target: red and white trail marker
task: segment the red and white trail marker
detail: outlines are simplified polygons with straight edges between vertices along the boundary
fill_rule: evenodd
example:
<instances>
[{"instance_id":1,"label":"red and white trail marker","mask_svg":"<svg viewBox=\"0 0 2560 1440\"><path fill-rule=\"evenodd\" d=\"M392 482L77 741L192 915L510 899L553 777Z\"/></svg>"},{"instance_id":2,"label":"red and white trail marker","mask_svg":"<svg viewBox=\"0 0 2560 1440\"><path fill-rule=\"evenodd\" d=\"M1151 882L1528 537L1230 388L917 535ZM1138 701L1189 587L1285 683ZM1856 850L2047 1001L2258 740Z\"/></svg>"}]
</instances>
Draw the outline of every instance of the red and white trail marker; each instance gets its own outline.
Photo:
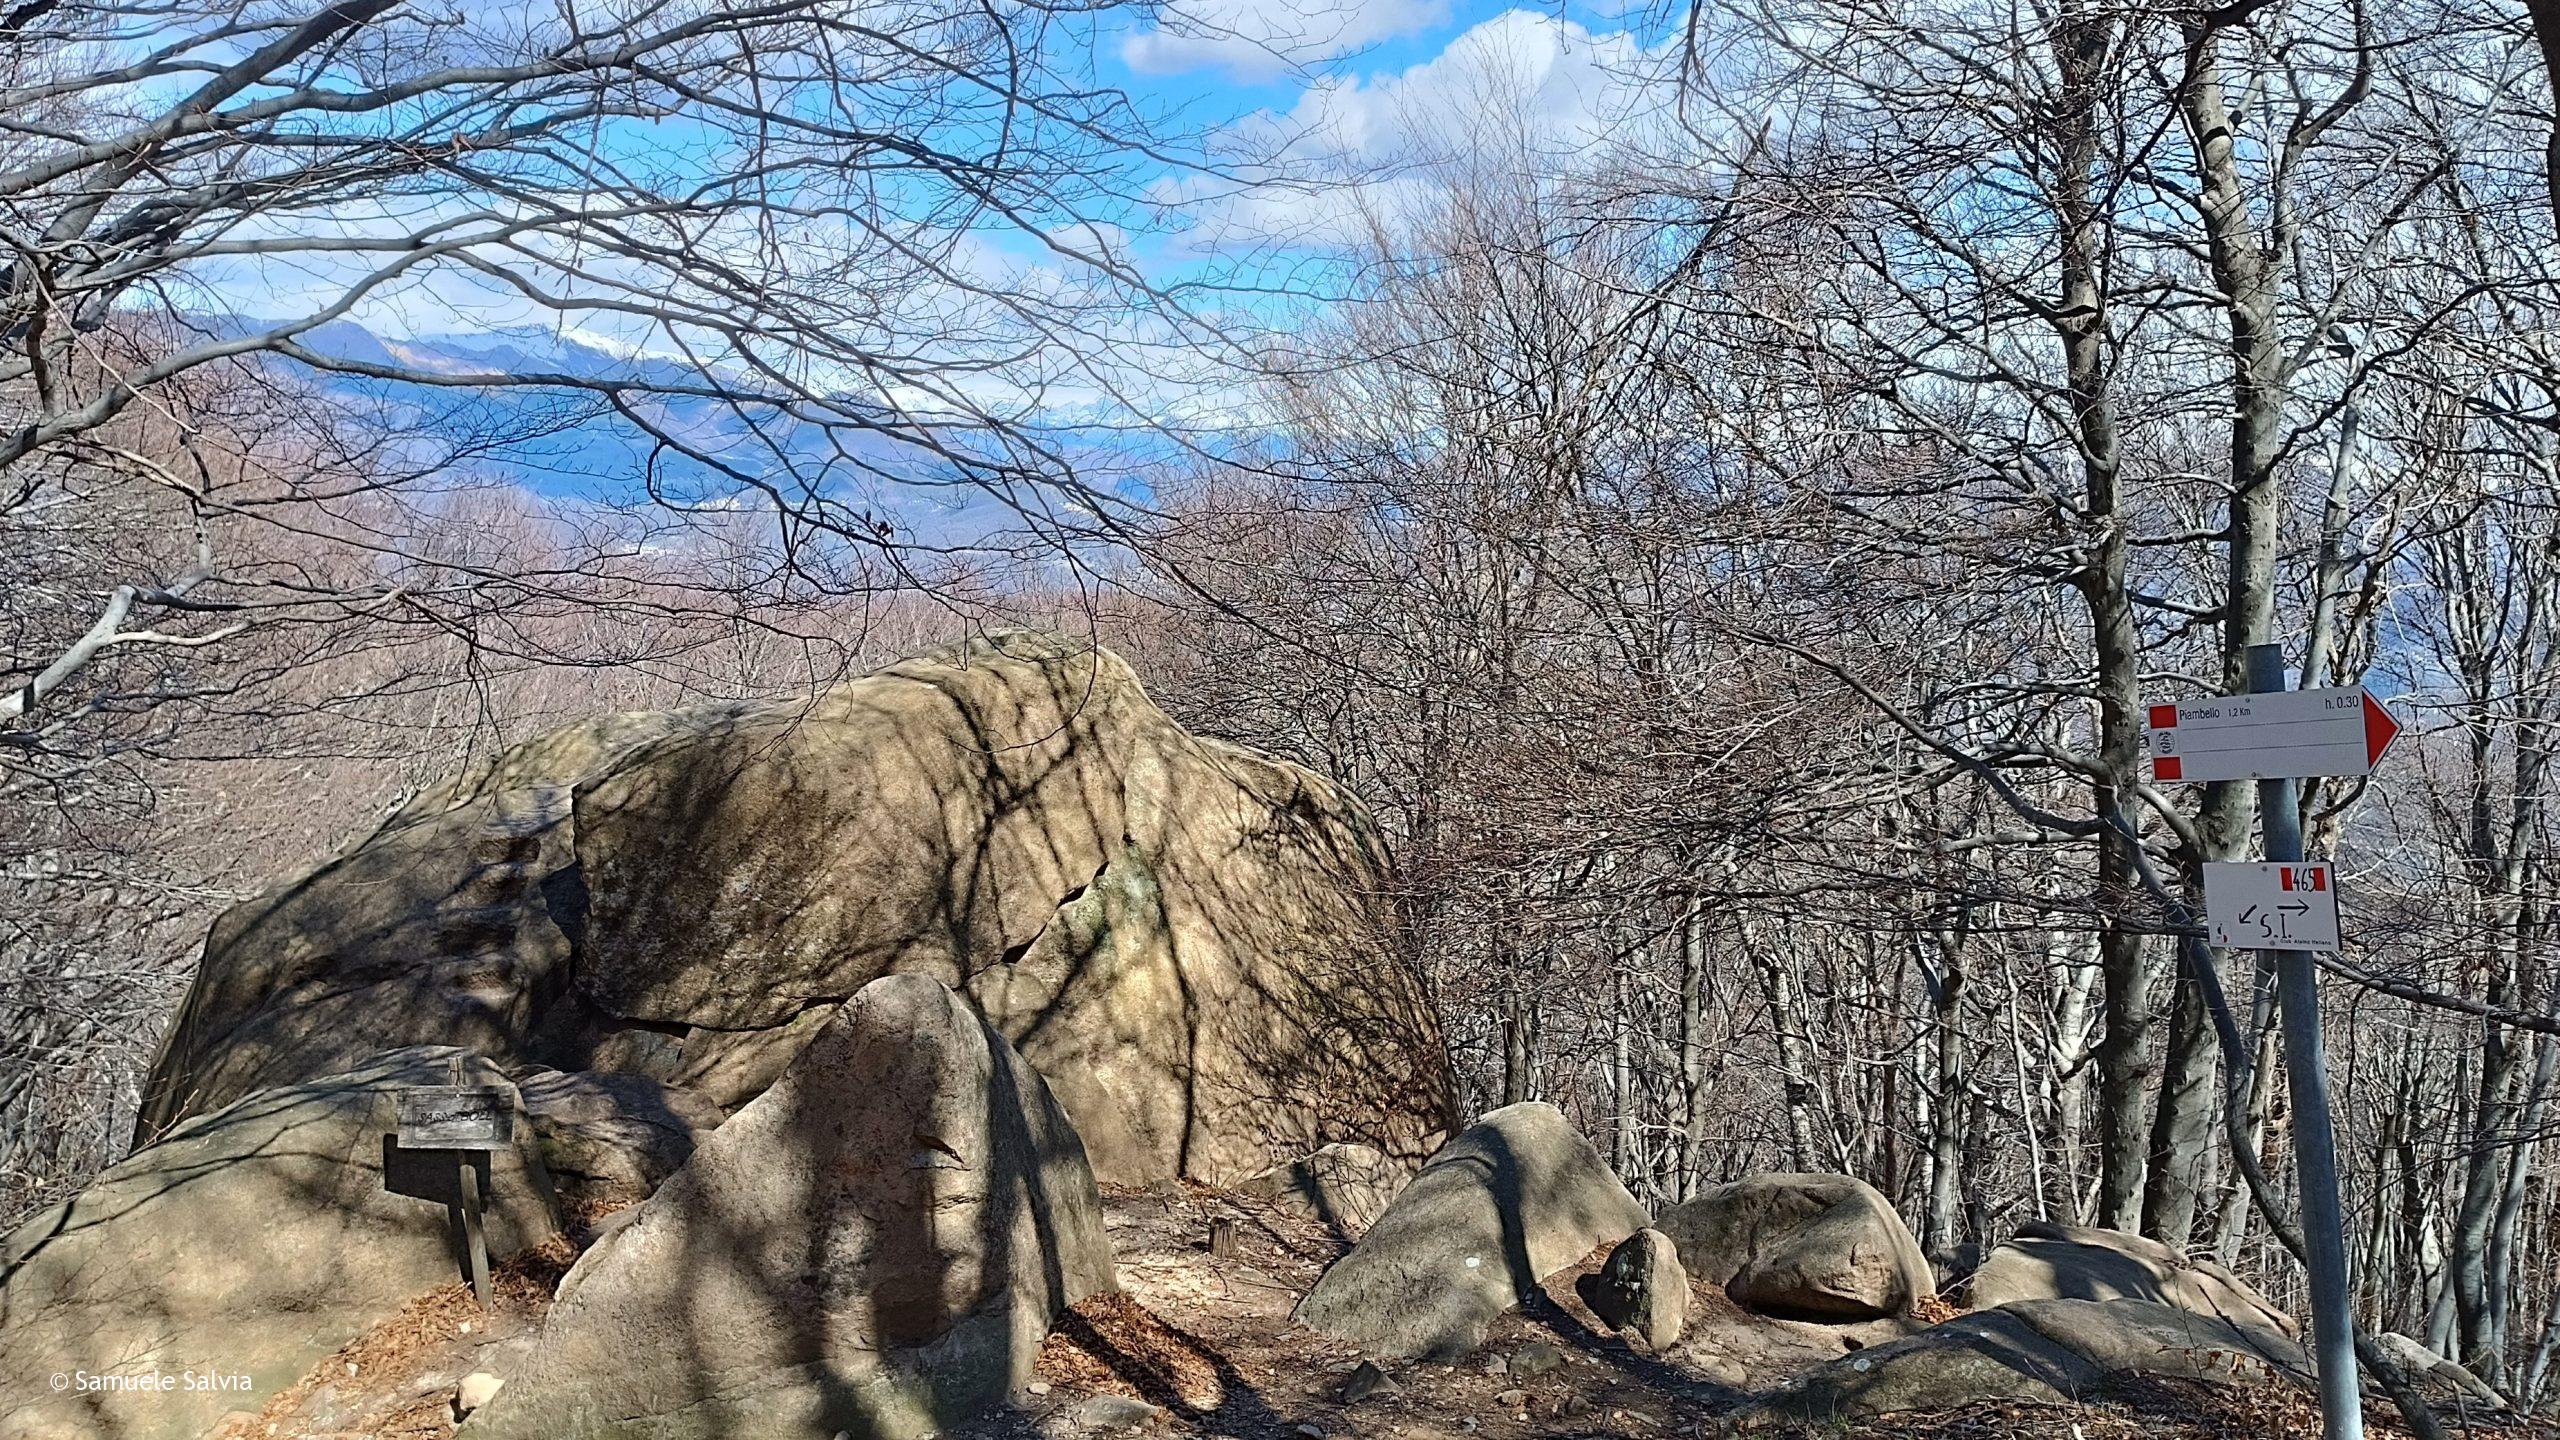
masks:
<instances>
[{"instance_id":1,"label":"red and white trail marker","mask_svg":"<svg viewBox=\"0 0 2560 1440\"><path fill-rule=\"evenodd\" d=\"M2335 951L2339 948L2338 905L2333 869L2328 862L2207 863L2202 867L2210 942L2219 947Z\"/></svg>"},{"instance_id":2,"label":"red and white trail marker","mask_svg":"<svg viewBox=\"0 0 2560 1440\"><path fill-rule=\"evenodd\" d=\"M2148 738L2154 778L2165 783L2368 775L2400 731L2399 722L2360 686L2224 696L2148 707Z\"/></svg>"}]
</instances>

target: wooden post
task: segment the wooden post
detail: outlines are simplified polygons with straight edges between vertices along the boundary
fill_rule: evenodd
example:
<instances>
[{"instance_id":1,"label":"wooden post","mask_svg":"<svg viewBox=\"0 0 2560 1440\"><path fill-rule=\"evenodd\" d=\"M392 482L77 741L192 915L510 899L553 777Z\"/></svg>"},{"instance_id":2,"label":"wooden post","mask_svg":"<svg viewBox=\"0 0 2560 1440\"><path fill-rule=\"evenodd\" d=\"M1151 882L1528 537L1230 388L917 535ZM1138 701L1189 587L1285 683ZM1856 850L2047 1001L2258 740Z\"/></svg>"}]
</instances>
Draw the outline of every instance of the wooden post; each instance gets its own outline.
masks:
<instances>
[{"instance_id":1,"label":"wooden post","mask_svg":"<svg viewBox=\"0 0 2560 1440\"><path fill-rule=\"evenodd\" d=\"M481 1309L492 1308L492 1299L481 1195L472 1151L456 1150L459 1166L459 1211L467 1250L470 1284Z\"/></svg>"},{"instance_id":2,"label":"wooden post","mask_svg":"<svg viewBox=\"0 0 2560 1440\"><path fill-rule=\"evenodd\" d=\"M1227 1217L1213 1217L1210 1222L1209 1239L1209 1251L1213 1257L1222 1259L1231 1258L1235 1252L1236 1229L1234 1219Z\"/></svg>"},{"instance_id":3,"label":"wooden post","mask_svg":"<svg viewBox=\"0 0 2560 1440\"><path fill-rule=\"evenodd\" d=\"M469 1283L479 1307L487 1311L492 1305L482 1199L471 1149L454 1149L457 1166L457 1188L452 1217L464 1241ZM449 1062L449 1083L456 1089L464 1085L464 1064L458 1056Z\"/></svg>"}]
</instances>

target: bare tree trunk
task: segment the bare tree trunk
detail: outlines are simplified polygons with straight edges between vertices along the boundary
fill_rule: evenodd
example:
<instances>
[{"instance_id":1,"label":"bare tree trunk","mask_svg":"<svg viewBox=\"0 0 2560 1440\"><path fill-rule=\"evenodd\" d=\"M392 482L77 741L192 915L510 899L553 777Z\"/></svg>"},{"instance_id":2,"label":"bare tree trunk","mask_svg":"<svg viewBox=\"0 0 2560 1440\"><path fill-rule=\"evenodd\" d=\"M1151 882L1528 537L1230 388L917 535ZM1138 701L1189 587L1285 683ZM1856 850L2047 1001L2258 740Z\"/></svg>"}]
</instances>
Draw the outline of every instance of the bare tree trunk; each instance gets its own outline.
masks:
<instances>
[{"instance_id":1,"label":"bare tree trunk","mask_svg":"<svg viewBox=\"0 0 2560 1440\"><path fill-rule=\"evenodd\" d=\"M2128 813L2141 762L2140 633L2129 590L2129 554L2123 512L2120 439L2113 403L2104 219L2096 200L2103 90L2115 72L2117 24L2113 14L2068 3L2054 32L2061 98L2055 114L2061 284L2052 322L2063 350L2082 474L2081 545L2088 555L2075 580L2090 618L2098 709L2099 813ZM2144 1160L2151 1023L2151 976L2143 938L2115 922L2139 885L2122 836L2101 833L2098 884L2104 913L2099 966L2105 994L2104 1029L2096 1054L2100 1140L2099 1224L2123 1227L2135 1223Z\"/></svg>"},{"instance_id":2,"label":"bare tree trunk","mask_svg":"<svg viewBox=\"0 0 2560 1440\"><path fill-rule=\"evenodd\" d=\"M1813 1128L1814 1064L1804 1029L1805 1018L1787 960L1774 947L1763 945L1746 923L1741 939L1760 974L1778 1048L1791 1165L1797 1170L1813 1170L1818 1149Z\"/></svg>"},{"instance_id":3,"label":"bare tree trunk","mask_svg":"<svg viewBox=\"0 0 2560 1440\"><path fill-rule=\"evenodd\" d=\"M1704 1184L1708 1117L1707 1096L1708 1063L1705 1047L1706 956L1704 903L1692 897L1684 902L1677 930L1680 964L1680 1076L1683 1105L1677 1190L1680 1199L1693 1197Z\"/></svg>"},{"instance_id":4,"label":"bare tree trunk","mask_svg":"<svg viewBox=\"0 0 2560 1440\"><path fill-rule=\"evenodd\" d=\"M1922 969L1931 1000L1933 1029L1929 1171L1921 1241L1933 1260L1952 1256L1963 1239L1966 1071L1962 1035L1962 1004L1966 979L1959 936L1946 926L1938 926L1923 943L1935 949L1935 960L1924 954Z\"/></svg>"}]
</instances>

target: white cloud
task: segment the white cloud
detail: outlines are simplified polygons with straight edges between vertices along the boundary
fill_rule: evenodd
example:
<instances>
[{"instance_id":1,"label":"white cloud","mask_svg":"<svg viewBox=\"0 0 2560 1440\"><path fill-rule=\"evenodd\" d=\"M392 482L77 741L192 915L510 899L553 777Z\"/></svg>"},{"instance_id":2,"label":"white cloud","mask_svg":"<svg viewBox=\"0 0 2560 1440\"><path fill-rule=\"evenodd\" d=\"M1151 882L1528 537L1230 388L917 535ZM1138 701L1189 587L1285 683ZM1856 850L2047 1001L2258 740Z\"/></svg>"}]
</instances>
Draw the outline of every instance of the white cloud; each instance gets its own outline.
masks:
<instances>
[{"instance_id":1,"label":"white cloud","mask_svg":"<svg viewBox=\"0 0 2560 1440\"><path fill-rule=\"evenodd\" d=\"M1267 182L1241 186L1191 185L1192 246L1208 250L1246 246L1315 247L1357 243L1373 216L1396 214L1430 202L1452 171L1480 164L1561 173L1584 169L1600 151L1637 135L1667 105L1670 88L1661 82L1664 54L1628 32L1593 33L1577 22L1515 9L1489 19L1457 36L1441 54L1398 72L1321 79L1310 85L1287 113L1261 112L1239 128L1235 138Z\"/></svg>"},{"instance_id":2,"label":"white cloud","mask_svg":"<svg viewBox=\"0 0 2560 1440\"><path fill-rule=\"evenodd\" d=\"M1129 37L1121 47L1124 63L1143 74L1172 74L1216 68L1240 80L1267 80L1302 66L1333 59L1381 42L1425 32L1450 20L1450 0L1175 0L1160 12L1156 27Z\"/></svg>"}]
</instances>

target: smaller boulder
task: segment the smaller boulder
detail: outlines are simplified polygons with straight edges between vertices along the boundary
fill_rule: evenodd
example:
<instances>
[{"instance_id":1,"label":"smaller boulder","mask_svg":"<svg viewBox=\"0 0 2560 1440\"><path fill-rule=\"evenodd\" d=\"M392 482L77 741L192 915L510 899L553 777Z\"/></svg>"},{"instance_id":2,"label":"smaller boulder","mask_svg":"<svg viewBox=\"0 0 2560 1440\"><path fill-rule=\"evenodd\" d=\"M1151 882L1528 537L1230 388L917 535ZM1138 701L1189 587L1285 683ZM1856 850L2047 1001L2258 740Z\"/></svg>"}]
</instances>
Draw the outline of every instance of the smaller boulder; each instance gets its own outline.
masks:
<instances>
[{"instance_id":1,"label":"smaller boulder","mask_svg":"<svg viewBox=\"0 0 2560 1440\"><path fill-rule=\"evenodd\" d=\"M1558 1346L1546 1341L1532 1341L1513 1353L1509 1359L1507 1369L1512 1378L1531 1379L1560 1369L1565 1363L1564 1353Z\"/></svg>"},{"instance_id":2,"label":"smaller boulder","mask_svg":"<svg viewBox=\"0 0 2560 1440\"><path fill-rule=\"evenodd\" d=\"M1153 1426L1165 1413L1161 1408L1141 1399L1114 1394L1096 1394L1073 1406L1070 1422L1083 1429L1105 1432L1138 1430Z\"/></svg>"},{"instance_id":3,"label":"smaller boulder","mask_svg":"<svg viewBox=\"0 0 2560 1440\"><path fill-rule=\"evenodd\" d=\"M462 1277L449 1216L460 1195L460 1154L447 1150L405 1150L396 1143L400 1091L445 1083L458 1063L472 1084L504 1084L487 1060L449 1047L412 1047L381 1053L344 1073L252 1093L186 1121L109 1169L75 1199L38 1214L0 1245L0 1424L7 1438L114 1435L123 1440L195 1440L231 1409L257 1410L336 1349L425 1292ZM517 1123L512 1146L469 1156L486 1203L486 1243L493 1260L548 1241L557 1231L556 1199L527 1124ZM64 1393L49 1383L54 1374L145 1374L194 1369L238 1386Z\"/></svg>"},{"instance_id":4,"label":"smaller boulder","mask_svg":"<svg viewBox=\"0 0 2560 1440\"><path fill-rule=\"evenodd\" d=\"M1736 1302L1767 1314L1814 1321L1859 1321L1906 1313L1934 1292L1933 1271L1906 1227L1880 1194L1860 1184L1835 1205L1766 1242L1725 1287Z\"/></svg>"},{"instance_id":5,"label":"smaller boulder","mask_svg":"<svg viewBox=\"0 0 2560 1440\"><path fill-rule=\"evenodd\" d=\"M1393 1200L1411 1173L1410 1161L1401 1163L1374 1147L1350 1143L1335 1143L1246 1179L1235 1187L1236 1194L1267 1201L1289 1212L1321 1221L1346 1239L1357 1240Z\"/></svg>"},{"instance_id":6,"label":"smaller boulder","mask_svg":"<svg viewBox=\"0 0 2560 1440\"><path fill-rule=\"evenodd\" d=\"M1434 1155L1353 1248L1327 1271L1297 1309L1299 1322L1387 1359L1451 1360L1480 1348L1490 1323L1553 1274L1645 1227L1646 1214L1585 1139L1553 1105L1528 1101L1489 1113Z\"/></svg>"},{"instance_id":7,"label":"smaller boulder","mask_svg":"<svg viewBox=\"0 0 2560 1440\"><path fill-rule=\"evenodd\" d=\"M1363 1360L1347 1377L1340 1392L1341 1402L1347 1405L1355 1404L1375 1396L1391 1398L1401 1393L1402 1387L1376 1362Z\"/></svg>"},{"instance_id":8,"label":"smaller boulder","mask_svg":"<svg viewBox=\"0 0 2560 1440\"><path fill-rule=\"evenodd\" d=\"M1810 1370L1732 1419L1736 1432L1779 1427L1834 1426L1905 1412L1941 1410L1988 1399L2050 1404L2080 1403L2103 1394L2111 1384L2133 1375L2233 1386L2257 1384L2307 1385L2311 1367L2296 1343L2280 1334L2146 1301L2039 1300L1970 1313L1900 1340L1858 1351Z\"/></svg>"},{"instance_id":9,"label":"smaller boulder","mask_svg":"<svg viewBox=\"0 0 2560 1440\"><path fill-rule=\"evenodd\" d=\"M1613 1329L1639 1336L1647 1348L1660 1353L1676 1345L1687 1320L1690 1285L1673 1243L1660 1232L1647 1227L1620 1243L1611 1253L1599 1272L1578 1279L1577 1292L1594 1314Z\"/></svg>"},{"instance_id":10,"label":"smaller boulder","mask_svg":"<svg viewBox=\"0 0 2560 1440\"><path fill-rule=\"evenodd\" d=\"M1654 1226L1672 1240L1689 1275L1719 1285L1728 1284L1766 1242L1820 1215L1864 1187L1852 1176L1827 1174L1756 1173L1706 1189L1655 1218Z\"/></svg>"},{"instance_id":11,"label":"smaller boulder","mask_svg":"<svg viewBox=\"0 0 2560 1440\"><path fill-rule=\"evenodd\" d=\"M2442 1355L2412 1337L2395 1332L2383 1332L2372 1337L2377 1347L2434 1398L2494 1409L2505 1409L2507 1400L2466 1367Z\"/></svg>"},{"instance_id":12,"label":"smaller boulder","mask_svg":"<svg viewBox=\"0 0 2560 1440\"><path fill-rule=\"evenodd\" d=\"M1738 1303L1775 1316L1834 1324L1905 1314L1936 1293L1934 1272L1905 1223L1878 1191L1851 1175L1760 1173L1713 1187L1659 1216L1655 1226L1671 1239L1688 1274L1722 1285Z\"/></svg>"},{"instance_id":13,"label":"smaller boulder","mask_svg":"<svg viewBox=\"0 0 2560 1440\"><path fill-rule=\"evenodd\" d=\"M875 979L835 1012L779 1081L701 1141L690 1161L581 1258L563 1281L533 1357L462 1432L474 1440L713 1440L734 1435L817 1440L845 1432L876 1440L920 1440L1023 1389L1049 1325L1068 1305L1114 1287L1099 1198L1082 1145L1037 1073L953 992L922 974Z\"/></svg>"},{"instance_id":14,"label":"smaller boulder","mask_svg":"<svg viewBox=\"0 0 2560 1440\"><path fill-rule=\"evenodd\" d=\"M1972 1307L1986 1310L2019 1301L2047 1299L2141 1300L2297 1336L2300 1323L2221 1265L2188 1256L2156 1240L2114 1230L2031 1222L1993 1251L1967 1285Z\"/></svg>"}]
</instances>

